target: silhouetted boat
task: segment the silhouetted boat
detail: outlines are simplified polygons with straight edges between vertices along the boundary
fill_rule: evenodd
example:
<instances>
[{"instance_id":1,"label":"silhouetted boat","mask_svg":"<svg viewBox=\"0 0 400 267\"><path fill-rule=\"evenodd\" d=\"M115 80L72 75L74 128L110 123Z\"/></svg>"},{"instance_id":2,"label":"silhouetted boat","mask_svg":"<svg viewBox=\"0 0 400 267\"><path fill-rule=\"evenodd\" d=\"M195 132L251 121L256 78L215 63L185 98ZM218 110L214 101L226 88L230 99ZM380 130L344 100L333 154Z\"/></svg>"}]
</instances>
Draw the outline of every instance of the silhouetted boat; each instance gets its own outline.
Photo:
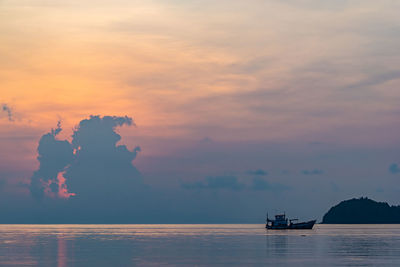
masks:
<instances>
[{"instance_id":1,"label":"silhouetted boat","mask_svg":"<svg viewBox=\"0 0 400 267\"><path fill-rule=\"evenodd\" d=\"M294 221L298 221L298 219L290 219L290 220L286 218L285 214L277 214L279 215L275 215L275 220L273 220L269 219L267 214L267 219L266 228L269 229L312 229L316 221L317 220L313 220L305 222L294 223Z\"/></svg>"}]
</instances>

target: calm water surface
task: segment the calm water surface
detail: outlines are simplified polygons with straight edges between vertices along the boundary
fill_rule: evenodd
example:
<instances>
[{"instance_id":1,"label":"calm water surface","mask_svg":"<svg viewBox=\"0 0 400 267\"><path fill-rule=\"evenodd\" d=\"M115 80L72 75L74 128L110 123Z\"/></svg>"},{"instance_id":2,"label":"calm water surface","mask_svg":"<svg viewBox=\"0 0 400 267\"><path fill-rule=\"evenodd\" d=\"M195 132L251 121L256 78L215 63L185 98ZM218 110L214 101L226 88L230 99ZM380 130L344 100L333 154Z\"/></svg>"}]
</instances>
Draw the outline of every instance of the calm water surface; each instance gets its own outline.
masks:
<instances>
[{"instance_id":1,"label":"calm water surface","mask_svg":"<svg viewBox=\"0 0 400 267\"><path fill-rule=\"evenodd\" d=\"M263 225L250 224L236 225L0 225L0 266L7 266L164 266L180 265L184 266L221 265L252 266L274 266L285 265L308 266L400 266L400 225L316 225L313 230L291 230L267 231Z\"/></svg>"}]
</instances>

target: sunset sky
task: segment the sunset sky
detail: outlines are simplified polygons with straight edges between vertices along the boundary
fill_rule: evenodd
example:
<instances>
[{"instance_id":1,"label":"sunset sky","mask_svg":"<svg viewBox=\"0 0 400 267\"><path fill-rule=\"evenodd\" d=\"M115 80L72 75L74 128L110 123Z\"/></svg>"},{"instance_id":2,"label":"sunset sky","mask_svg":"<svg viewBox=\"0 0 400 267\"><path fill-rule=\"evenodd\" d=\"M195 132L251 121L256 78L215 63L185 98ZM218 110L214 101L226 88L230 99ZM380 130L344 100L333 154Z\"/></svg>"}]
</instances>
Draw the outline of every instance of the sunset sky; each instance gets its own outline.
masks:
<instances>
[{"instance_id":1,"label":"sunset sky","mask_svg":"<svg viewBox=\"0 0 400 267\"><path fill-rule=\"evenodd\" d=\"M168 0L164 1L92 0L0 0L0 213L3 221L32 220L34 211L57 218L60 207L70 207L72 215L76 206L68 204L71 199L48 195L39 201L31 195L34 172L40 169L37 149L42 136L58 129L63 130L53 137L74 146L73 133L80 133L79 122L99 116L100 124L87 126L88 139L103 141L97 134L103 130L107 139L113 130L122 137L117 145L126 145L134 167L113 172L119 163L107 153L102 155L105 162L112 162L109 177L97 185L95 177L73 185L77 191L70 193L96 191L92 202L84 197L89 210L99 195L112 199L119 193L117 177L140 176L140 184L132 184L133 203L123 198L104 204L104 210L129 207L132 222L263 222L266 211L284 210L296 216L320 218L334 204L348 198L364 196L400 205L400 1L347 0L327 1L312 0L222 1ZM78 158L68 162L54 178L78 174ZM102 116L114 116L114 123L101 125ZM93 218L100 218L101 210L94 209ZM100 191L112 184L115 191Z\"/></svg>"}]
</instances>

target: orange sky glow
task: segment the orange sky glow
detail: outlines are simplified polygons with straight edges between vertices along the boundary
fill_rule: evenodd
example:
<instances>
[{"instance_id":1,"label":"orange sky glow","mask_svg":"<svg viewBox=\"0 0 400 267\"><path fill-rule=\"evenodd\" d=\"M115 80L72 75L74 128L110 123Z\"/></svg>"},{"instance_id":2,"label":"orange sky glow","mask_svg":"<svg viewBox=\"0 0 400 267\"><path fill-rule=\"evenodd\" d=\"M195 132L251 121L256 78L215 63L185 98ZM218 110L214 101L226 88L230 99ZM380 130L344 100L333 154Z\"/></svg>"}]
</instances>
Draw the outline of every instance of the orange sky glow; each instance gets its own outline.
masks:
<instances>
[{"instance_id":1,"label":"orange sky glow","mask_svg":"<svg viewBox=\"0 0 400 267\"><path fill-rule=\"evenodd\" d=\"M0 140L5 157L2 164L5 169L10 162L28 160L28 170L35 166L37 139L61 120L64 131L59 136L68 139L75 124L92 114L132 116L138 127L122 127L124 142L132 146L141 144L144 155L164 153L151 141L158 139L200 140L206 137L222 141L267 141L286 142L300 139L362 144L389 144L400 139L392 130L382 134L376 129L389 128L398 123L400 92L400 76L397 70L400 55L392 52L398 48L399 38L378 30L374 25L400 25L400 18L397 13L400 3L386 0L386 7L374 1L363 1L363 5L349 4L343 9L332 4L310 7L307 0L300 6L289 1L256 1L251 5L241 1L207 1L199 8L199 1L188 1L184 5L178 1L4 1L0 1L0 102L11 107L14 119L10 122L4 112L0 118ZM18 155L9 152L16 141L20 144Z\"/></svg>"}]
</instances>

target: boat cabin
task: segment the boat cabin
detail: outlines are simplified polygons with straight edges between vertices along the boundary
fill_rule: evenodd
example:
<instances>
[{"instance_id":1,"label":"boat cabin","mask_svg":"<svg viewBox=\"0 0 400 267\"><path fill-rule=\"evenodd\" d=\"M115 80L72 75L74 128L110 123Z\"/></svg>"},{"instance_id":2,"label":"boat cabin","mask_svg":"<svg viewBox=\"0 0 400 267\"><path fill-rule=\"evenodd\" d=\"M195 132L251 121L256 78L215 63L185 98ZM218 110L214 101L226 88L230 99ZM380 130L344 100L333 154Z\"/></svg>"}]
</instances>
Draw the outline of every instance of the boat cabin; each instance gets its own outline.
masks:
<instances>
[{"instance_id":1,"label":"boat cabin","mask_svg":"<svg viewBox=\"0 0 400 267\"><path fill-rule=\"evenodd\" d=\"M279 215L275 215L275 220L271 220L267 218L267 225L278 227L287 227L288 225L288 220L285 215L286 214L277 214Z\"/></svg>"}]
</instances>

